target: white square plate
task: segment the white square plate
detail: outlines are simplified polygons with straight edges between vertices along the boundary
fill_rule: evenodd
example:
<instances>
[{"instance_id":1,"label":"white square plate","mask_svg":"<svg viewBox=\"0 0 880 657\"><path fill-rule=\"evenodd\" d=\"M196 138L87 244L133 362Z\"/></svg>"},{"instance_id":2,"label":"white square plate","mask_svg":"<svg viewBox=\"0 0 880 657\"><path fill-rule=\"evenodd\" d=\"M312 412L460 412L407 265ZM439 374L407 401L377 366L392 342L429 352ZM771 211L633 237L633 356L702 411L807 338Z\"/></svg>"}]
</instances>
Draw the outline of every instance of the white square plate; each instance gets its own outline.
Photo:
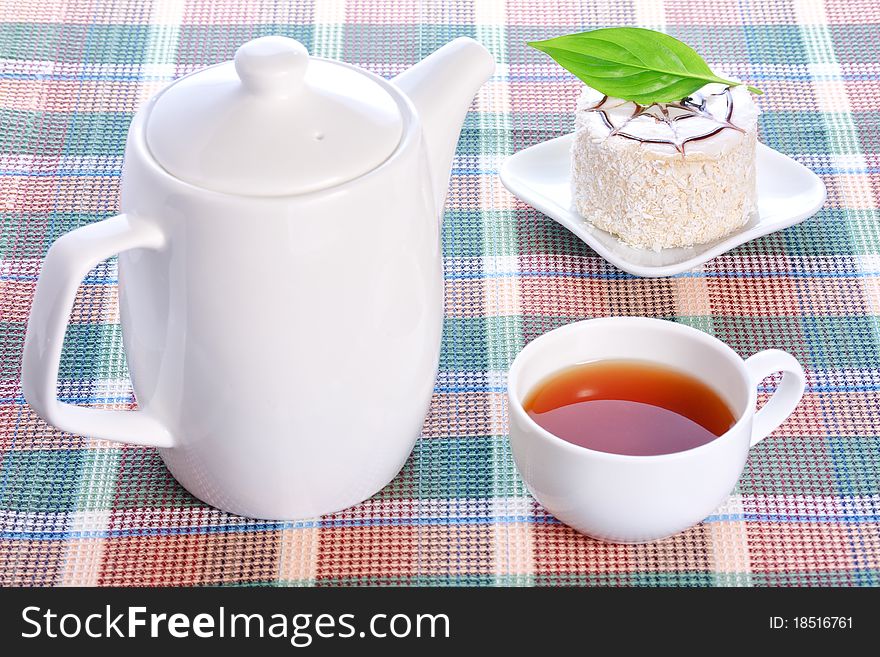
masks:
<instances>
[{"instance_id":1,"label":"white square plate","mask_svg":"<svg viewBox=\"0 0 880 657\"><path fill-rule=\"evenodd\" d=\"M569 178L570 152L573 133L529 147L507 158L501 167L500 176L505 187L518 198L555 220L585 242L601 256L620 269L637 276L654 277L670 276L690 269L755 238L792 226L815 214L825 201L826 192L824 184L818 176L795 160L759 143L756 154L758 205L756 216L735 232L716 241L687 248L668 248L658 252L630 247L613 235L595 227L584 219L573 209Z\"/></svg>"}]
</instances>

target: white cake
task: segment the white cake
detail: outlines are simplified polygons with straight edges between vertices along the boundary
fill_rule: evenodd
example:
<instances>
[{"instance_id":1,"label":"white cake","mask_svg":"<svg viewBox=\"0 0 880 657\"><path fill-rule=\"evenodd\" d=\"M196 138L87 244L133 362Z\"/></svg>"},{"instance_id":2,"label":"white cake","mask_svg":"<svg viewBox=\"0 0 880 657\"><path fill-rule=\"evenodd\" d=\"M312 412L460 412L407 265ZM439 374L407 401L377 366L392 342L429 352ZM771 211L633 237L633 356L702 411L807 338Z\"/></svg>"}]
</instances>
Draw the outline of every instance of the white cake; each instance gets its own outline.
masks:
<instances>
[{"instance_id":1,"label":"white cake","mask_svg":"<svg viewBox=\"0 0 880 657\"><path fill-rule=\"evenodd\" d=\"M645 106L605 96L586 86L577 102L575 138L572 149L572 192L577 211L592 224L614 234L632 246L653 249L690 246L715 240L746 224L756 207L755 156L758 111L746 87L709 84L683 101Z\"/></svg>"}]
</instances>

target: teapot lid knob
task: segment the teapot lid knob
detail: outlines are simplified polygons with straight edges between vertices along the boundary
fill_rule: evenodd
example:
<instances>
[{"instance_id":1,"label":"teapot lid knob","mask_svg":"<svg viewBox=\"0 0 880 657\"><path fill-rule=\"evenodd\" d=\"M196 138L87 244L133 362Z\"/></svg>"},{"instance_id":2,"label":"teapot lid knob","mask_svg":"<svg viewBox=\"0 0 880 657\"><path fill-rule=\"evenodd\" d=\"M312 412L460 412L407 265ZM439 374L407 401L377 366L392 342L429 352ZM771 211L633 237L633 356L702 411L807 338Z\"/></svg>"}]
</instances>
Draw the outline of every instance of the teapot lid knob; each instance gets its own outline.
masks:
<instances>
[{"instance_id":1,"label":"teapot lid knob","mask_svg":"<svg viewBox=\"0 0 880 657\"><path fill-rule=\"evenodd\" d=\"M244 86L251 92L261 96L276 96L281 97L293 95L302 85L310 55L304 45L293 39L281 36L264 36L250 41L240 46L235 53L234 60L235 69Z\"/></svg>"}]
</instances>

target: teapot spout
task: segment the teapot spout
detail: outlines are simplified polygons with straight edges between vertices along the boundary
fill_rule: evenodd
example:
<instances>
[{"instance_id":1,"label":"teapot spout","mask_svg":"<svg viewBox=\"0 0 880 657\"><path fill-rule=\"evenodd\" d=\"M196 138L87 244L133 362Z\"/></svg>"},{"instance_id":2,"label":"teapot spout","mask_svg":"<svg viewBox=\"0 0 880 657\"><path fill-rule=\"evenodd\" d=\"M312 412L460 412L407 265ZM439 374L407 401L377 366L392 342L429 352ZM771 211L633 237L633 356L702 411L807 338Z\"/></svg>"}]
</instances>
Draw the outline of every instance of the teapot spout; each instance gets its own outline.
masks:
<instances>
[{"instance_id":1,"label":"teapot spout","mask_svg":"<svg viewBox=\"0 0 880 657\"><path fill-rule=\"evenodd\" d=\"M455 150L464 119L472 100L481 86L494 73L495 65L493 57L479 42L467 37L460 37L447 44L392 80L413 102L421 120L432 180L433 196L437 213L441 215L445 199Z\"/></svg>"}]
</instances>

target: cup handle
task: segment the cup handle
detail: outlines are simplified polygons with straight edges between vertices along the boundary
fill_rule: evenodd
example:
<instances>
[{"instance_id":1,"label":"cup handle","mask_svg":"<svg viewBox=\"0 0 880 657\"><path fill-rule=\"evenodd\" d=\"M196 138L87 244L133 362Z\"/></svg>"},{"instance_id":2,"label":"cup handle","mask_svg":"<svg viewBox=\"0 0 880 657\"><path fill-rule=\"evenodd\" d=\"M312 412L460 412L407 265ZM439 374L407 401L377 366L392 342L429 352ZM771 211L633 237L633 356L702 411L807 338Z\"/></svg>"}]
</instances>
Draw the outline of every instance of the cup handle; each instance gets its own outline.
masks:
<instances>
[{"instance_id":1,"label":"cup handle","mask_svg":"<svg viewBox=\"0 0 880 657\"><path fill-rule=\"evenodd\" d=\"M794 410L801 399L805 390L806 380L803 368L795 358L786 352L774 349L770 349L754 354L745 361L745 367L755 387L766 377L776 372L783 371L783 377L773 395L755 415L753 422L752 436L750 446L754 446L766 437L782 424Z\"/></svg>"},{"instance_id":2,"label":"cup handle","mask_svg":"<svg viewBox=\"0 0 880 657\"><path fill-rule=\"evenodd\" d=\"M160 229L150 222L134 219L123 214L85 226L62 236L49 249L37 284L23 348L21 385L24 397L37 414L56 427L80 435L132 444L167 448L173 446L172 434L145 410L132 411L85 408L59 401L57 397L57 380L65 331L81 279L98 263L123 251L138 248L160 249L166 242Z\"/></svg>"}]
</instances>

